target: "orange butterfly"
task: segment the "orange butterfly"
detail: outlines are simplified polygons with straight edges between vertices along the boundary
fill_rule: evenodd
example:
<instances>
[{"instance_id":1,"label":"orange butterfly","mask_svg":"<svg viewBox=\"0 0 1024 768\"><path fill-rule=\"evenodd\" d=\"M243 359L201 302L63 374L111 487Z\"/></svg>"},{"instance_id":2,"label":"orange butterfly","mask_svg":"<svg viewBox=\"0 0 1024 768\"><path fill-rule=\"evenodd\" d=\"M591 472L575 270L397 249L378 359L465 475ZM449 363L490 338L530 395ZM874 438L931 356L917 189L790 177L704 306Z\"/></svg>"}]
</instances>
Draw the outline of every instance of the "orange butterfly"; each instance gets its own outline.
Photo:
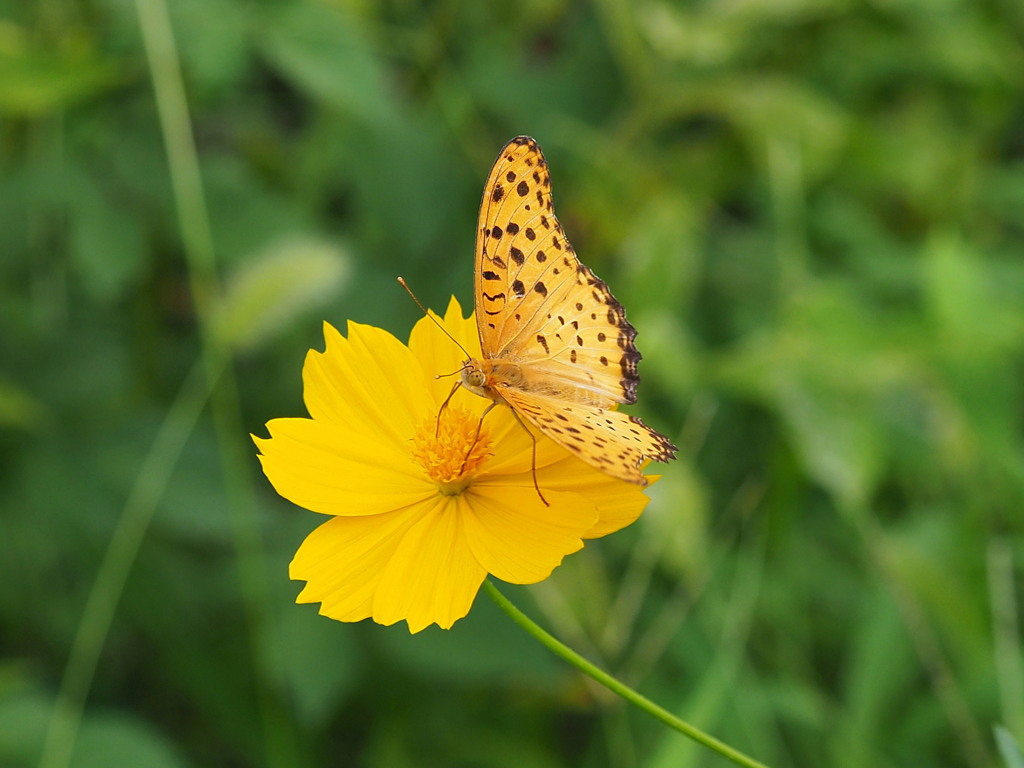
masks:
<instances>
[{"instance_id":1,"label":"orange butterfly","mask_svg":"<svg viewBox=\"0 0 1024 768\"><path fill-rule=\"evenodd\" d=\"M614 411L615 404L636 402L637 362L642 358L633 343L636 333L605 283L578 260L552 210L549 169L538 144L530 137L520 136L505 144L493 166L485 187L479 215L475 263L475 308L483 359L467 359L461 372L461 386L494 402L490 405L505 404L551 439L606 474L640 485L648 484L640 469L645 459L669 461L678 449L665 437L645 425L639 418Z\"/></svg>"}]
</instances>

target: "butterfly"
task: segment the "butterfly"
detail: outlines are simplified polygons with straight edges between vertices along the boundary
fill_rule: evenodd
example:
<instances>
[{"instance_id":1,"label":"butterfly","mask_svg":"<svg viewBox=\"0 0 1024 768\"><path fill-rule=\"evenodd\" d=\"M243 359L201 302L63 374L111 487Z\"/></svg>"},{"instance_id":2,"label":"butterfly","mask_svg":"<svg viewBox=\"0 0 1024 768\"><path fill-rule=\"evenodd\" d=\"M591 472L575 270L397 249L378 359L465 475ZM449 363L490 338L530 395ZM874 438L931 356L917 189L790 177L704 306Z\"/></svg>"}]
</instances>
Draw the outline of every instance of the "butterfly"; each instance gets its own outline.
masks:
<instances>
[{"instance_id":1,"label":"butterfly","mask_svg":"<svg viewBox=\"0 0 1024 768\"><path fill-rule=\"evenodd\" d=\"M617 404L636 403L638 352L634 344L636 332L605 283L579 261L553 211L549 167L535 139L521 135L504 145L489 174L480 207L475 254L475 310L483 358L464 361L460 384L468 390L493 401L488 409L503 403L553 441L608 475L645 487L647 480L640 470L645 460L668 461L674 457L676 446L636 417L614 410Z\"/></svg>"}]
</instances>

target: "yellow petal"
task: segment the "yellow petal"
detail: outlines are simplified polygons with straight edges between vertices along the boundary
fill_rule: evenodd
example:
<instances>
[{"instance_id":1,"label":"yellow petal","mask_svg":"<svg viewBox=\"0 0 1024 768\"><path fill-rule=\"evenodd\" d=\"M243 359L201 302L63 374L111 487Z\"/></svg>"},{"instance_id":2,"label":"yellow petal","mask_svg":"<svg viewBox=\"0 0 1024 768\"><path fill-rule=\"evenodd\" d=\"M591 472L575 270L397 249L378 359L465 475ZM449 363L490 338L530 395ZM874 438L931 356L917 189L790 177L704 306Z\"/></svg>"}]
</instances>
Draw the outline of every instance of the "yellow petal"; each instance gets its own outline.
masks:
<instances>
[{"instance_id":1,"label":"yellow petal","mask_svg":"<svg viewBox=\"0 0 1024 768\"><path fill-rule=\"evenodd\" d=\"M301 544L289 567L289 578L308 582L295 601L300 603L321 602L320 613L340 621L358 621L371 616L373 597L385 568L397 549L402 538L419 518L420 509L411 509L368 517L334 517L315 529Z\"/></svg>"},{"instance_id":2,"label":"yellow petal","mask_svg":"<svg viewBox=\"0 0 1024 768\"><path fill-rule=\"evenodd\" d=\"M404 451L377 436L363 434L355 438L336 423L294 418L270 420L267 425L272 439L253 438L261 453L260 458L265 473L277 492L297 505L316 512L335 515L374 515L398 509L436 495L436 488L413 461L408 450Z\"/></svg>"},{"instance_id":3,"label":"yellow petal","mask_svg":"<svg viewBox=\"0 0 1024 768\"><path fill-rule=\"evenodd\" d=\"M547 577L565 556L582 548L582 538L599 519L593 500L578 494L549 490L542 486L544 495L551 507L544 506L527 475L528 487L510 487L506 482L476 483L459 499L465 518L466 538L475 557L488 572L507 582L521 584L534 583Z\"/></svg>"},{"instance_id":4,"label":"yellow petal","mask_svg":"<svg viewBox=\"0 0 1024 768\"><path fill-rule=\"evenodd\" d=\"M598 519L584 537L588 539L598 538L619 530L634 522L638 518L649 501L641 486L614 478L584 464L573 456L565 461L548 466L538 476L542 489L551 488L555 490L573 491L581 493L594 500L598 513ZM658 479L649 477L650 482Z\"/></svg>"},{"instance_id":5,"label":"yellow petal","mask_svg":"<svg viewBox=\"0 0 1024 768\"><path fill-rule=\"evenodd\" d=\"M460 345L474 357L482 356L477 325L474 314L464 317L461 305L453 294L443 316L442 322L448 332L458 341Z\"/></svg>"},{"instance_id":6,"label":"yellow petal","mask_svg":"<svg viewBox=\"0 0 1024 768\"><path fill-rule=\"evenodd\" d=\"M426 389L427 379L418 361L405 346L392 335L380 329L350 322L347 339L329 324L324 324L326 347L325 352L310 351L303 369L304 393L307 408L314 419L334 422L352 428L374 429L401 445L412 436L415 423L425 409L434 406Z\"/></svg>"},{"instance_id":7,"label":"yellow petal","mask_svg":"<svg viewBox=\"0 0 1024 768\"><path fill-rule=\"evenodd\" d=\"M441 497L405 534L386 567L374 595L372 617L378 623L389 625L402 620L407 620L410 632L415 633L434 623L445 629L467 614L486 573L471 553L466 543L462 518L455 497Z\"/></svg>"},{"instance_id":8,"label":"yellow petal","mask_svg":"<svg viewBox=\"0 0 1024 768\"><path fill-rule=\"evenodd\" d=\"M532 434L536 440L536 468L540 470L554 463L569 460L578 462L580 467L589 467L587 465L532 427L524 428L525 420L522 424L513 417L511 407L499 404L486 418L487 427L492 438L493 456L488 462L486 469L489 474L518 474L531 472L534 466Z\"/></svg>"},{"instance_id":9,"label":"yellow petal","mask_svg":"<svg viewBox=\"0 0 1024 768\"><path fill-rule=\"evenodd\" d=\"M599 516L598 522L586 533L585 538L590 539L599 538L619 530L635 522L639 517L649 500L647 496L635 486L629 489L609 489L607 493L595 492L594 498L599 500L598 506Z\"/></svg>"},{"instance_id":10,"label":"yellow petal","mask_svg":"<svg viewBox=\"0 0 1024 768\"><path fill-rule=\"evenodd\" d=\"M459 370L468 356L480 358L480 347L474 321L462 318L461 309L453 296L443 319L433 314L434 319L441 323L455 341L447 335L430 318L424 317L417 322L410 334L409 348L417 358L431 383L430 390L435 401L439 403L446 398L453 386L459 382L459 375L447 376ZM485 406L490 401L474 396L481 406ZM433 379L437 374L445 377L440 379Z\"/></svg>"}]
</instances>

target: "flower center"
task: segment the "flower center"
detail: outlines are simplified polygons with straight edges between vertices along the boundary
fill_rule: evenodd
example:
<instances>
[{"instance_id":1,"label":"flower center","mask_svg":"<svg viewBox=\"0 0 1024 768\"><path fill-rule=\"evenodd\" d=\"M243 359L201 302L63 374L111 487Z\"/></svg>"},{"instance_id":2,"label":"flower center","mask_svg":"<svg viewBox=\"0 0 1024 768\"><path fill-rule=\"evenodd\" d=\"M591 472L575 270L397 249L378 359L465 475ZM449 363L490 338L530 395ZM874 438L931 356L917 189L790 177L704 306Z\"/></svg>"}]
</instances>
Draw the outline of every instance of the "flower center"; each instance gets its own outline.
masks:
<instances>
[{"instance_id":1,"label":"flower center","mask_svg":"<svg viewBox=\"0 0 1024 768\"><path fill-rule=\"evenodd\" d=\"M472 415L462 407L450 405L436 418L432 416L419 425L413 438L413 457L432 481L437 483L441 492L446 495L458 495L468 486L471 478L490 454L490 438L486 428L481 425L479 417Z\"/></svg>"}]
</instances>

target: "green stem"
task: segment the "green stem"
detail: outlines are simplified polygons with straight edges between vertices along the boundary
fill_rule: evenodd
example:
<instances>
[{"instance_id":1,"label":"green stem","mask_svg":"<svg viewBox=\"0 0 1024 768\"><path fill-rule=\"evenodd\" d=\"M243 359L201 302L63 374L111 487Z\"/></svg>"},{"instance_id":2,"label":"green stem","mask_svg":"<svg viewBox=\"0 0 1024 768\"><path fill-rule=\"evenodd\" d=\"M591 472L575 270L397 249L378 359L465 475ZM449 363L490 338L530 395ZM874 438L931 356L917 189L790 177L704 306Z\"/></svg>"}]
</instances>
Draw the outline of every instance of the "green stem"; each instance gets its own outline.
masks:
<instances>
[{"instance_id":1,"label":"green stem","mask_svg":"<svg viewBox=\"0 0 1024 768\"><path fill-rule=\"evenodd\" d=\"M740 752L679 718L596 666L564 644L535 623L504 596L489 580L484 580L484 589L495 603L532 636L553 652L594 680L663 723L739 765L749 768L768 768L764 764Z\"/></svg>"}]
</instances>

